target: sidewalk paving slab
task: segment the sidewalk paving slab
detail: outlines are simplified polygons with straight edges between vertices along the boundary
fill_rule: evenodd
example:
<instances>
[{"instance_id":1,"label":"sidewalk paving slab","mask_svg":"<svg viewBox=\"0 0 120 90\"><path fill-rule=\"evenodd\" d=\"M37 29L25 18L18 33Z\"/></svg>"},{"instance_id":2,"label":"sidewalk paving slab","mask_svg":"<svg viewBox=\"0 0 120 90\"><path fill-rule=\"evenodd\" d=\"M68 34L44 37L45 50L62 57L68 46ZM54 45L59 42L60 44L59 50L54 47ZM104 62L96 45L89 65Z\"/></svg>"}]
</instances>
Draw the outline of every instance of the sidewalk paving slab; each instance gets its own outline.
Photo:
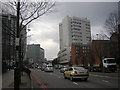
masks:
<instances>
[{"instance_id":1,"label":"sidewalk paving slab","mask_svg":"<svg viewBox=\"0 0 120 90\"><path fill-rule=\"evenodd\" d=\"M2 88L5 89L5 88L8 89L12 89L13 88L14 90L14 70L8 70L7 72L2 75ZM23 73L21 77L21 79L20 90L21 90L25 88L25 90L28 88L29 89L32 87L31 80L30 80L28 75L24 72Z\"/></svg>"}]
</instances>

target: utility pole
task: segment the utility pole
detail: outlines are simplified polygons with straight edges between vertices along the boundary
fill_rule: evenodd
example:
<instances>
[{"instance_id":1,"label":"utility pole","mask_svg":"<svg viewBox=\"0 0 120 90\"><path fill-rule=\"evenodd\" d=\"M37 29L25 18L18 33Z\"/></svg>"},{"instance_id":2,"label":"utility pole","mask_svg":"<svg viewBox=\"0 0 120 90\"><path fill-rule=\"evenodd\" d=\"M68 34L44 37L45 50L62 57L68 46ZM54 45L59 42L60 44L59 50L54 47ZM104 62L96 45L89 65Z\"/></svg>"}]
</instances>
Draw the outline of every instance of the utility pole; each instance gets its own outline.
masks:
<instances>
[{"instance_id":1,"label":"utility pole","mask_svg":"<svg viewBox=\"0 0 120 90\"><path fill-rule=\"evenodd\" d=\"M21 52L20 54L20 31L19 22L20 8L20 0L18 0L17 7L17 31L16 44L16 59L15 66L16 64L14 71L14 90L19 90L20 88L20 78L21 80L20 74L21 76L20 67L20 60L21 62L20 58L21 60L20 56Z\"/></svg>"}]
</instances>

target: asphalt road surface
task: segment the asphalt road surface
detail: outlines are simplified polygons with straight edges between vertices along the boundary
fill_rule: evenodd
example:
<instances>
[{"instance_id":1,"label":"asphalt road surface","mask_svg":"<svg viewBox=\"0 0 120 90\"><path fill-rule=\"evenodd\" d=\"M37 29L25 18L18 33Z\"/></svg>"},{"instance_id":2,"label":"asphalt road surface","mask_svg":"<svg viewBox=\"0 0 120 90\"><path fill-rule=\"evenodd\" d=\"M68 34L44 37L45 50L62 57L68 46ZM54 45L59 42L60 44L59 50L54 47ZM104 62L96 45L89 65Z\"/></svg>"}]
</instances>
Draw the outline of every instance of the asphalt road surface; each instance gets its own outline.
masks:
<instances>
[{"instance_id":1,"label":"asphalt road surface","mask_svg":"<svg viewBox=\"0 0 120 90\"><path fill-rule=\"evenodd\" d=\"M39 69L31 69L32 73L32 78L33 88L118 88L118 83L120 82L118 82L120 79L118 76L118 73L117 72L113 73L109 73L95 72L90 72L90 75L87 81L79 80L71 81L68 79L64 79L63 74L64 73L60 73L59 70L54 70L54 72L46 72L42 71Z\"/></svg>"}]
</instances>

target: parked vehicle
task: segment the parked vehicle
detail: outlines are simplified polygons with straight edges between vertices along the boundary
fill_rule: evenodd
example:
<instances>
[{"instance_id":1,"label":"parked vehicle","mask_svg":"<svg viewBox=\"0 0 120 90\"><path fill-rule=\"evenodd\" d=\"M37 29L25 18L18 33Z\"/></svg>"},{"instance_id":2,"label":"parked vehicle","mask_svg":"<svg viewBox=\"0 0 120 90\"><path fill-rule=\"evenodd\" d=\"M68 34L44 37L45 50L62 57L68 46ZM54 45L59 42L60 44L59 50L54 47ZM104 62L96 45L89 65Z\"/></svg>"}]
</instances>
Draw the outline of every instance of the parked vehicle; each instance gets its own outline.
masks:
<instances>
[{"instance_id":1,"label":"parked vehicle","mask_svg":"<svg viewBox=\"0 0 120 90\"><path fill-rule=\"evenodd\" d=\"M110 72L115 72L117 70L117 66L115 58L106 58L102 59L102 61L102 66L100 66L101 63L97 64L98 65L94 64L90 69L90 71L97 71Z\"/></svg>"},{"instance_id":2,"label":"parked vehicle","mask_svg":"<svg viewBox=\"0 0 120 90\"><path fill-rule=\"evenodd\" d=\"M43 72L45 70L45 66L42 66L41 69Z\"/></svg>"},{"instance_id":3,"label":"parked vehicle","mask_svg":"<svg viewBox=\"0 0 120 90\"><path fill-rule=\"evenodd\" d=\"M102 62L103 62L103 71L105 72L109 71L107 72L112 72L110 71L115 72L117 68L117 66L115 58L104 58Z\"/></svg>"},{"instance_id":4,"label":"parked vehicle","mask_svg":"<svg viewBox=\"0 0 120 90\"><path fill-rule=\"evenodd\" d=\"M62 73L64 73L67 69L69 67L65 66L61 68L60 71Z\"/></svg>"},{"instance_id":5,"label":"parked vehicle","mask_svg":"<svg viewBox=\"0 0 120 90\"><path fill-rule=\"evenodd\" d=\"M54 65L55 69L59 69L59 65L55 65L55 67Z\"/></svg>"},{"instance_id":6,"label":"parked vehicle","mask_svg":"<svg viewBox=\"0 0 120 90\"><path fill-rule=\"evenodd\" d=\"M39 66L36 68L41 69L41 67Z\"/></svg>"},{"instance_id":7,"label":"parked vehicle","mask_svg":"<svg viewBox=\"0 0 120 90\"><path fill-rule=\"evenodd\" d=\"M67 68L67 69L64 73L64 77L65 79L68 78L73 81L75 79L82 79L87 80L89 76L89 74L88 70L82 67L71 67Z\"/></svg>"},{"instance_id":8,"label":"parked vehicle","mask_svg":"<svg viewBox=\"0 0 120 90\"><path fill-rule=\"evenodd\" d=\"M46 65L45 69L43 70L46 72L53 72L53 66L51 65Z\"/></svg>"}]
</instances>

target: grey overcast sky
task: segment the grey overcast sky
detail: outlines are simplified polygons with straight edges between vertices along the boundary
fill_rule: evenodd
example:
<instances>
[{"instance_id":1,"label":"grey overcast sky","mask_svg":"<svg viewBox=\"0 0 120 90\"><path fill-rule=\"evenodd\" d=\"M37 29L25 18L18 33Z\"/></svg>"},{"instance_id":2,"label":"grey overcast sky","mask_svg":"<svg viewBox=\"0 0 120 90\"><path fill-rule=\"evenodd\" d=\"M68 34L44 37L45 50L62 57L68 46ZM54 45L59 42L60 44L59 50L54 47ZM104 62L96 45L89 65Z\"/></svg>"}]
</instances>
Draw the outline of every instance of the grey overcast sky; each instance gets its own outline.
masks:
<instances>
[{"instance_id":1,"label":"grey overcast sky","mask_svg":"<svg viewBox=\"0 0 120 90\"><path fill-rule=\"evenodd\" d=\"M105 21L111 12L118 9L117 2L56 2L56 6L54 7L55 11L55 12L47 14L41 17L37 20L30 24L31 31L28 33L29 35L33 34L32 36L28 38L28 44L40 44L43 49L44 47L45 52L45 56L48 60L52 60L57 57L57 54L59 50L59 24L62 20L62 19L68 15L71 16L84 17L89 19L91 23L91 36L101 32L104 32L105 34L105 30L104 25Z\"/></svg>"}]
</instances>

